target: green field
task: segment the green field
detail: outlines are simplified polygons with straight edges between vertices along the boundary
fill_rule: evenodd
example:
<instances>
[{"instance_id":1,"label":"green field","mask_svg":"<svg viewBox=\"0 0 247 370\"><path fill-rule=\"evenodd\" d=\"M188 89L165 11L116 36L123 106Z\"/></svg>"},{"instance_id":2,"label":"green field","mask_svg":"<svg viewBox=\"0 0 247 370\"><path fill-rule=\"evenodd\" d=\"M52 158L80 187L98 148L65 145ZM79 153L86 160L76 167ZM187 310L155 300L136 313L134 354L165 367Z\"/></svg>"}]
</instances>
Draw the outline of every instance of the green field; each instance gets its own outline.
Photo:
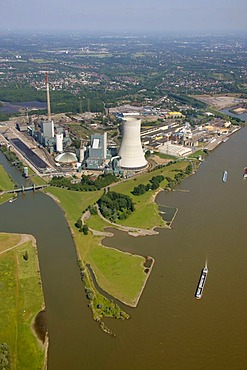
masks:
<instances>
[{"instance_id":1,"label":"green field","mask_svg":"<svg viewBox=\"0 0 247 370\"><path fill-rule=\"evenodd\" d=\"M14 189L14 184L13 182L1 164L0 167L0 191L5 190L10 190Z\"/></svg>"},{"instance_id":2,"label":"green field","mask_svg":"<svg viewBox=\"0 0 247 370\"><path fill-rule=\"evenodd\" d=\"M104 191L84 192L71 191L56 187L50 186L44 190L45 193L49 193L56 197L59 201L61 206L65 211L67 220L71 223L72 228L75 229L74 223L82 216L82 212L91 204L93 204L100 198Z\"/></svg>"},{"instance_id":3,"label":"green field","mask_svg":"<svg viewBox=\"0 0 247 370\"><path fill-rule=\"evenodd\" d=\"M30 62L35 63L39 63L37 64L44 63L52 63L55 61L51 60L47 60L40 58L34 58L36 59L32 58L34 59L29 59Z\"/></svg>"},{"instance_id":4,"label":"green field","mask_svg":"<svg viewBox=\"0 0 247 370\"><path fill-rule=\"evenodd\" d=\"M6 343L10 349L11 365L11 369L31 369L38 370L44 368L45 354L45 348L35 335L32 326L34 318L44 307L44 302L39 271L37 252L31 241L25 241L15 248L15 245L21 241L21 235L11 235L0 233L0 329L0 343ZM27 261L22 257L27 253L28 257ZM13 249L4 252L8 247Z\"/></svg>"},{"instance_id":5,"label":"green field","mask_svg":"<svg viewBox=\"0 0 247 370\"><path fill-rule=\"evenodd\" d=\"M195 152L189 155L188 158L198 158L199 156L203 157L201 158L204 159L206 155L205 151L204 150L200 150L200 149Z\"/></svg>"},{"instance_id":6,"label":"green field","mask_svg":"<svg viewBox=\"0 0 247 370\"><path fill-rule=\"evenodd\" d=\"M13 182L6 171L5 170L1 164L0 166L0 192L4 190L10 190L14 189L14 184ZM1 204L7 201L14 196L12 195L14 194L4 194L0 196L0 204Z\"/></svg>"},{"instance_id":7,"label":"green field","mask_svg":"<svg viewBox=\"0 0 247 370\"><path fill-rule=\"evenodd\" d=\"M107 227L111 227L111 225L107 222L102 219L99 215L92 215L88 221L87 220L87 225L91 228L98 231L102 231Z\"/></svg>"},{"instance_id":8,"label":"green field","mask_svg":"<svg viewBox=\"0 0 247 370\"><path fill-rule=\"evenodd\" d=\"M36 185L43 185L47 184L47 183L43 178L39 176L29 167L28 168L28 173L30 177L31 182Z\"/></svg>"},{"instance_id":9,"label":"green field","mask_svg":"<svg viewBox=\"0 0 247 370\"><path fill-rule=\"evenodd\" d=\"M91 266L97 279L98 284L111 295L123 302L134 307L137 304L139 295L145 283L147 276L144 271L143 265L146 259L142 257L120 252L115 249L95 245L90 248L86 257L87 261Z\"/></svg>"}]
</instances>

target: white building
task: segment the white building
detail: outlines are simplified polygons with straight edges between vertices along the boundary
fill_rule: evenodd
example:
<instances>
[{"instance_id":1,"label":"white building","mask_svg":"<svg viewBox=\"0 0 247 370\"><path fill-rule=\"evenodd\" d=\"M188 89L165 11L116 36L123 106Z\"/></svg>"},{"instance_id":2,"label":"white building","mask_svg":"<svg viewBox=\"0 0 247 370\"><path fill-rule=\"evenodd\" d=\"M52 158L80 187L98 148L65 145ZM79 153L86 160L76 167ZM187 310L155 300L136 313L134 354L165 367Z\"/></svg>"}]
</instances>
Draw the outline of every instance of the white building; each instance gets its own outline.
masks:
<instances>
[{"instance_id":1,"label":"white building","mask_svg":"<svg viewBox=\"0 0 247 370\"><path fill-rule=\"evenodd\" d=\"M192 149L188 147L185 147L181 145L175 145L173 144L169 141L168 141L163 144L164 145L159 146L158 151L161 153L178 157L184 157L192 153Z\"/></svg>"},{"instance_id":2,"label":"white building","mask_svg":"<svg viewBox=\"0 0 247 370\"><path fill-rule=\"evenodd\" d=\"M56 134L56 151L60 153L64 152L63 151L63 135L62 133L60 134Z\"/></svg>"}]
</instances>

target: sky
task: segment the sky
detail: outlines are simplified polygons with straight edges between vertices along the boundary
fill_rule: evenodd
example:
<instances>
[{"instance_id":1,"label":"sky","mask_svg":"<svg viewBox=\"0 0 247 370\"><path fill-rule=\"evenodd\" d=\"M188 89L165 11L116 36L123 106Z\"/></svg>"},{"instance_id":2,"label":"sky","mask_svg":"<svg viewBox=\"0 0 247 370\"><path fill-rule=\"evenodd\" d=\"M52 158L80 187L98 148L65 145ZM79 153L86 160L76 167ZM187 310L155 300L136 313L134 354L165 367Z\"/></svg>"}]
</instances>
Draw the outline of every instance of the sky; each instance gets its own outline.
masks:
<instances>
[{"instance_id":1,"label":"sky","mask_svg":"<svg viewBox=\"0 0 247 370\"><path fill-rule=\"evenodd\" d=\"M185 32L230 32L247 31L247 0L88 0L0 0L1 7L0 18L0 28L6 30L28 30L37 29L46 31L53 30L62 31L73 30L95 32L109 31L132 32Z\"/></svg>"}]
</instances>

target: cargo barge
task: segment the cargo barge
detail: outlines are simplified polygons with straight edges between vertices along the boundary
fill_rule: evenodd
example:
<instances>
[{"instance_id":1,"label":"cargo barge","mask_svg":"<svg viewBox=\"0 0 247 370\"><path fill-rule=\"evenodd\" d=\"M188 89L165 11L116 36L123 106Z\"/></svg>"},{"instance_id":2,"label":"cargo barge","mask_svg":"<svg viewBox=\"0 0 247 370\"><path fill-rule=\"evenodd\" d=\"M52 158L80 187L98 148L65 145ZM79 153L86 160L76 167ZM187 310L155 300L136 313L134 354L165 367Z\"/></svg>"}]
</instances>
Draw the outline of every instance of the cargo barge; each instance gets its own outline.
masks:
<instances>
[{"instance_id":1,"label":"cargo barge","mask_svg":"<svg viewBox=\"0 0 247 370\"><path fill-rule=\"evenodd\" d=\"M196 298L199 299L202 297L203 291L205 284L208 273L207 261L206 260L205 266L202 271L200 277L197 287L195 295Z\"/></svg>"},{"instance_id":2,"label":"cargo barge","mask_svg":"<svg viewBox=\"0 0 247 370\"><path fill-rule=\"evenodd\" d=\"M224 171L223 174L222 181L225 182L227 181L228 176L228 172L226 171Z\"/></svg>"}]
</instances>

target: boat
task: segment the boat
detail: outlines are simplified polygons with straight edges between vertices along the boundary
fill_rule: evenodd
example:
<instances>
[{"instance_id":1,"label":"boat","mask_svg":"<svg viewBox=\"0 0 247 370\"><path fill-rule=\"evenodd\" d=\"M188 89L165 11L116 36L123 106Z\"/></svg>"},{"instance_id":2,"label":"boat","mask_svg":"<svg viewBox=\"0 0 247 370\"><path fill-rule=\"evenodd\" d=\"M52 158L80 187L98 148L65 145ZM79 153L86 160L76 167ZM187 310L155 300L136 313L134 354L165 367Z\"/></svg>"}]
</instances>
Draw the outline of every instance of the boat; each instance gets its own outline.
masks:
<instances>
[{"instance_id":1,"label":"boat","mask_svg":"<svg viewBox=\"0 0 247 370\"><path fill-rule=\"evenodd\" d=\"M223 139L223 143L226 143L229 139L229 137L225 137L227 138Z\"/></svg>"},{"instance_id":2,"label":"boat","mask_svg":"<svg viewBox=\"0 0 247 370\"><path fill-rule=\"evenodd\" d=\"M208 273L207 261L206 260L204 268L202 269L199 281L197 287L196 291L195 296L197 299L201 299L203 292L206 280Z\"/></svg>"},{"instance_id":3,"label":"boat","mask_svg":"<svg viewBox=\"0 0 247 370\"><path fill-rule=\"evenodd\" d=\"M247 167L245 167L244 169L244 173L243 176L245 180L247 177Z\"/></svg>"},{"instance_id":4,"label":"boat","mask_svg":"<svg viewBox=\"0 0 247 370\"><path fill-rule=\"evenodd\" d=\"M15 198L11 198L9 201L10 203L14 202L17 198L18 197L13 197Z\"/></svg>"},{"instance_id":5,"label":"boat","mask_svg":"<svg viewBox=\"0 0 247 370\"><path fill-rule=\"evenodd\" d=\"M225 182L227 181L228 176L228 172L226 171L224 171L223 174L222 181Z\"/></svg>"}]
</instances>

